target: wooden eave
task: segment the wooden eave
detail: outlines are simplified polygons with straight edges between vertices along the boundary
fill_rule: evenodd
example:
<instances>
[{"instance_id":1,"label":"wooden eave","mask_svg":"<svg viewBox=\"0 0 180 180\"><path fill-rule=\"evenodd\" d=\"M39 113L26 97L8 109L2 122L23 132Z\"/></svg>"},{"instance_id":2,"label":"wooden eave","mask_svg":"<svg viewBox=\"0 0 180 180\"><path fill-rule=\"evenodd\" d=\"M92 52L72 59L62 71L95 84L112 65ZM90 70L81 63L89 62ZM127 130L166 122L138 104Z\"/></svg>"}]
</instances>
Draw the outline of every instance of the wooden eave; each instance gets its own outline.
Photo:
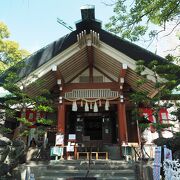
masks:
<instances>
[{"instance_id":1,"label":"wooden eave","mask_svg":"<svg viewBox=\"0 0 180 180\"><path fill-rule=\"evenodd\" d=\"M136 91L139 90L145 90L152 94L155 92L154 85L154 81L150 80L146 83L140 87L136 87L136 81L141 78L141 77L136 74L134 70L135 70L135 61L127 56L120 53L116 50L102 42L101 41L99 46L93 45L91 46L93 54L93 61L90 63L89 56L86 45L80 47L76 44L73 45L66 50L66 53L64 52L61 53L54 58L48 62L48 66L44 65L44 67L40 67L34 72L38 77L41 82L42 79L42 84L39 86L35 86L34 83L30 83L27 87L27 91L29 95L34 96L40 94L41 90L45 88L46 89L50 90L57 84L57 80L58 76L55 75L51 67L54 65L56 65L64 82L64 84L69 83L72 79L78 75L84 70L92 66L96 69L102 72L106 76L111 78L112 81L119 83L120 73L122 69L124 63L127 63L128 67L126 73L123 77L126 83L130 85L132 89ZM71 55L68 54L71 53Z\"/></svg>"}]
</instances>

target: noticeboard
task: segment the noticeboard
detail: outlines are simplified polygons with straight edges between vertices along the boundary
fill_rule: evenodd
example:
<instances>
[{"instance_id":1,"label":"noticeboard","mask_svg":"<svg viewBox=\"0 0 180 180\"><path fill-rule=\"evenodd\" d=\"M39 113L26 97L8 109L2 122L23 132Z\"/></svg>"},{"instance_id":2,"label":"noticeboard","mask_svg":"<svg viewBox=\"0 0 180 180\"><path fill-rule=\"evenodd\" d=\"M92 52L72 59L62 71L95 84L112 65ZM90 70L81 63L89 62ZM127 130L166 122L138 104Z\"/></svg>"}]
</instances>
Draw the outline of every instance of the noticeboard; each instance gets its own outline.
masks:
<instances>
[{"instance_id":1,"label":"noticeboard","mask_svg":"<svg viewBox=\"0 0 180 180\"><path fill-rule=\"evenodd\" d=\"M50 156L62 156L63 154L63 147L62 147L54 146L56 147L52 147L50 151Z\"/></svg>"},{"instance_id":2,"label":"noticeboard","mask_svg":"<svg viewBox=\"0 0 180 180\"><path fill-rule=\"evenodd\" d=\"M75 141L76 139L76 134L69 134L68 136L68 140L71 141Z\"/></svg>"},{"instance_id":3,"label":"noticeboard","mask_svg":"<svg viewBox=\"0 0 180 180\"><path fill-rule=\"evenodd\" d=\"M67 152L74 152L74 146L67 146L66 149Z\"/></svg>"},{"instance_id":4,"label":"noticeboard","mask_svg":"<svg viewBox=\"0 0 180 180\"><path fill-rule=\"evenodd\" d=\"M59 145L64 145L64 135L60 134L56 134L56 143L54 144Z\"/></svg>"}]
</instances>

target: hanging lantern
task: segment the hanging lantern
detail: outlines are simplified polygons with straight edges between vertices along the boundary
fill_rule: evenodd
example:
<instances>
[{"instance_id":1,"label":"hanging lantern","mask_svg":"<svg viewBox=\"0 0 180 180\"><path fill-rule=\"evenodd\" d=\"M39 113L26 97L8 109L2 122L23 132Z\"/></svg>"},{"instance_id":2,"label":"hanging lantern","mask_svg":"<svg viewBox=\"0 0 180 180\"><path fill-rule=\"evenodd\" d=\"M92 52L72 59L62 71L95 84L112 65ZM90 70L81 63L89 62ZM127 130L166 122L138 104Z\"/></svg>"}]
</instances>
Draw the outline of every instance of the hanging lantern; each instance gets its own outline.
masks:
<instances>
[{"instance_id":1,"label":"hanging lantern","mask_svg":"<svg viewBox=\"0 0 180 180\"><path fill-rule=\"evenodd\" d=\"M90 104L90 109L93 109L93 105L91 101Z\"/></svg>"},{"instance_id":2,"label":"hanging lantern","mask_svg":"<svg viewBox=\"0 0 180 180\"><path fill-rule=\"evenodd\" d=\"M88 112L89 111L89 107L87 102L86 100L85 107L85 112Z\"/></svg>"},{"instance_id":3,"label":"hanging lantern","mask_svg":"<svg viewBox=\"0 0 180 180\"><path fill-rule=\"evenodd\" d=\"M110 101L106 100L105 105L105 110L108 111L109 109L109 102Z\"/></svg>"},{"instance_id":4,"label":"hanging lantern","mask_svg":"<svg viewBox=\"0 0 180 180\"><path fill-rule=\"evenodd\" d=\"M72 111L77 111L77 105L76 101L73 101L72 106Z\"/></svg>"},{"instance_id":5,"label":"hanging lantern","mask_svg":"<svg viewBox=\"0 0 180 180\"><path fill-rule=\"evenodd\" d=\"M95 100L94 107L94 112L98 112L98 107L96 102Z\"/></svg>"}]
</instances>

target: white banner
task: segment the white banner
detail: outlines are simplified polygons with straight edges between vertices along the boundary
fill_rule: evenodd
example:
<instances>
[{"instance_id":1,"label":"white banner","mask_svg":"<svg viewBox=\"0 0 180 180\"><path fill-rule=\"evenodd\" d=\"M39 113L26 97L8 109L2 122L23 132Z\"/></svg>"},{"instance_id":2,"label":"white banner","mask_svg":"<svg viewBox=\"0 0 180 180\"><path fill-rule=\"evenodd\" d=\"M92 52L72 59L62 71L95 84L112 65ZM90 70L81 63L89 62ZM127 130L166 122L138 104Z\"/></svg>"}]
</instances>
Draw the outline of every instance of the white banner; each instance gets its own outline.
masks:
<instances>
[{"instance_id":1,"label":"white banner","mask_svg":"<svg viewBox=\"0 0 180 180\"><path fill-rule=\"evenodd\" d=\"M169 149L165 147L164 150L164 160L169 159L167 160L172 160L172 150Z\"/></svg>"},{"instance_id":2,"label":"white banner","mask_svg":"<svg viewBox=\"0 0 180 180\"><path fill-rule=\"evenodd\" d=\"M160 180L160 176L161 162L161 147L156 147L155 150L155 156L153 168L153 179L156 180Z\"/></svg>"},{"instance_id":3,"label":"white banner","mask_svg":"<svg viewBox=\"0 0 180 180\"><path fill-rule=\"evenodd\" d=\"M74 146L67 146L66 151L69 152L74 152Z\"/></svg>"},{"instance_id":4,"label":"white banner","mask_svg":"<svg viewBox=\"0 0 180 180\"><path fill-rule=\"evenodd\" d=\"M58 134L56 134L56 145L64 145L64 135Z\"/></svg>"}]
</instances>

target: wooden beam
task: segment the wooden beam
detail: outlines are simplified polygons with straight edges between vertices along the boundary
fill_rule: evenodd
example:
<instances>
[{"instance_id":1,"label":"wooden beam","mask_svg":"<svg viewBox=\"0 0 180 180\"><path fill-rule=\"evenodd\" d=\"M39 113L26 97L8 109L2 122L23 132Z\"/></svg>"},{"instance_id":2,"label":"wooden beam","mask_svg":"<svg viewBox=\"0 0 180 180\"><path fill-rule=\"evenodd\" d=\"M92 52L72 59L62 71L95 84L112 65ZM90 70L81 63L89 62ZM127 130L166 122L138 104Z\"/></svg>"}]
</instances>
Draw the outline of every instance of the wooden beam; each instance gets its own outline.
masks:
<instances>
[{"instance_id":1,"label":"wooden beam","mask_svg":"<svg viewBox=\"0 0 180 180\"><path fill-rule=\"evenodd\" d=\"M93 47L91 46L87 46L87 55L89 67L89 82L93 82L93 68L94 60L93 51Z\"/></svg>"},{"instance_id":2,"label":"wooden beam","mask_svg":"<svg viewBox=\"0 0 180 180\"><path fill-rule=\"evenodd\" d=\"M64 87L64 92L70 92L75 89L110 89L115 91L119 91L119 84L116 82L110 82L106 83L74 83L66 84Z\"/></svg>"},{"instance_id":3,"label":"wooden beam","mask_svg":"<svg viewBox=\"0 0 180 180\"><path fill-rule=\"evenodd\" d=\"M59 80L61 80L61 84L65 83L64 82L64 79L62 74L58 67L59 66L53 65L52 67L52 71L53 71L57 80L57 84Z\"/></svg>"},{"instance_id":4,"label":"wooden beam","mask_svg":"<svg viewBox=\"0 0 180 180\"><path fill-rule=\"evenodd\" d=\"M127 70L127 65L126 64L122 64L122 68L120 70L119 74L118 81L120 85L120 87L119 85L121 91L123 88L123 87L125 81L125 77Z\"/></svg>"},{"instance_id":5,"label":"wooden beam","mask_svg":"<svg viewBox=\"0 0 180 180\"><path fill-rule=\"evenodd\" d=\"M119 102L118 105L118 109L117 107L118 113L118 127L119 141L120 147L124 141L126 144L128 141L127 127L126 116L125 103L123 103Z\"/></svg>"},{"instance_id":6,"label":"wooden beam","mask_svg":"<svg viewBox=\"0 0 180 180\"><path fill-rule=\"evenodd\" d=\"M127 69L127 65L126 64L122 64L122 68L121 68L119 73L118 82L122 84L124 83L123 80L125 77Z\"/></svg>"},{"instance_id":7,"label":"wooden beam","mask_svg":"<svg viewBox=\"0 0 180 180\"><path fill-rule=\"evenodd\" d=\"M64 102L60 104L58 104L58 122L57 126L58 128L58 132L62 134L65 134L65 106Z\"/></svg>"}]
</instances>

